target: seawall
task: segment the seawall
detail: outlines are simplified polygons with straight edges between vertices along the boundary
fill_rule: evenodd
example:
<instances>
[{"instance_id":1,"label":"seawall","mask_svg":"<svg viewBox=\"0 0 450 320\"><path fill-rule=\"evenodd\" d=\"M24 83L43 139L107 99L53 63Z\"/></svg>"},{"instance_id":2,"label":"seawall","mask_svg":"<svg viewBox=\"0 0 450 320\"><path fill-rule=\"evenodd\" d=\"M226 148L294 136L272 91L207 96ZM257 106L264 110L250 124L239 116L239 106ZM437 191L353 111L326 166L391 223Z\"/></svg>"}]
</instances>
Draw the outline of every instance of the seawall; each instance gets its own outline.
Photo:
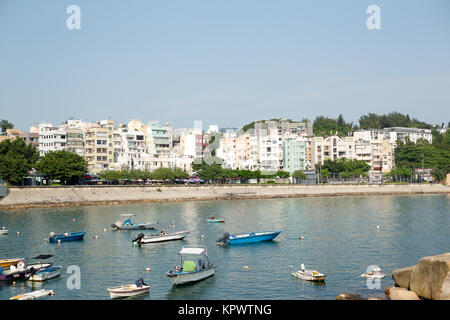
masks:
<instances>
[{"instance_id":1,"label":"seawall","mask_svg":"<svg viewBox=\"0 0 450 320\"><path fill-rule=\"evenodd\" d=\"M450 194L450 187L436 184L412 184L408 185L212 185L190 186L179 185L161 186L72 186L50 187L15 187L9 188L9 194L0 201L0 210L7 210L67 206L100 205L153 202L176 201L247 199L287 198L325 196L353 196L376 195L419 194Z\"/></svg>"}]
</instances>

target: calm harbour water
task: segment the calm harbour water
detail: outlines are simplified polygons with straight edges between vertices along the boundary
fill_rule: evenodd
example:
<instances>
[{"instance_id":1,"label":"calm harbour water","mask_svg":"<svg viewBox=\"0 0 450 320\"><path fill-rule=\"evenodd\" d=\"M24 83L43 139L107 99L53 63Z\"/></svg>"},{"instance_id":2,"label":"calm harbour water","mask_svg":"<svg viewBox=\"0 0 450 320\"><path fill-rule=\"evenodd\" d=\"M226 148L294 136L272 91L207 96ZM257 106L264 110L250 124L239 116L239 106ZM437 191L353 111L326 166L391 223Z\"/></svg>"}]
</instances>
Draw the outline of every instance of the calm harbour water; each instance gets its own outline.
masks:
<instances>
[{"instance_id":1,"label":"calm harbour water","mask_svg":"<svg viewBox=\"0 0 450 320\"><path fill-rule=\"evenodd\" d=\"M15 284L0 282L0 299L4 300L18 294L41 288L54 289L55 295L44 299L109 299L108 287L134 282L140 276L151 286L150 293L138 299L284 299L332 299L342 291L384 298L384 288L393 284L391 274L393 270L415 264L421 257L450 251L449 210L449 195L413 195L409 196L382 196L212 201L157 203L134 205L94 206L8 211L0 211L0 227L5 226L9 231L8 235L0 237L0 258L31 257L40 254L56 254L56 263L63 265L65 271L69 265L78 265L81 270L81 289L68 290L66 283L70 275L64 271L61 277L37 285L21 280ZM177 262L177 254L183 245L207 245L210 260L217 265L215 276L191 285L174 288L165 273ZM152 244L141 247L133 247L130 240L141 231L113 231L110 226L123 213L134 213L138 222L155 221L175 221L177 231L186 230L192 231L184 240ZM216 246L216 239L226 231L233 233L267 230L283 230L275 241L223 248ZM324 286L291 277L291 272L298 269L301 263L325 273L327 277ZM369 289L361 275L369 265L379 265L388 276L381 280L381 289ZM44 240L52 230L57 234L87 230L84 241L56 244ZM225 218L227 223L205 223L211 215ZM143 233L154 233L150 230Z\"/></svg>"}]
</instances>

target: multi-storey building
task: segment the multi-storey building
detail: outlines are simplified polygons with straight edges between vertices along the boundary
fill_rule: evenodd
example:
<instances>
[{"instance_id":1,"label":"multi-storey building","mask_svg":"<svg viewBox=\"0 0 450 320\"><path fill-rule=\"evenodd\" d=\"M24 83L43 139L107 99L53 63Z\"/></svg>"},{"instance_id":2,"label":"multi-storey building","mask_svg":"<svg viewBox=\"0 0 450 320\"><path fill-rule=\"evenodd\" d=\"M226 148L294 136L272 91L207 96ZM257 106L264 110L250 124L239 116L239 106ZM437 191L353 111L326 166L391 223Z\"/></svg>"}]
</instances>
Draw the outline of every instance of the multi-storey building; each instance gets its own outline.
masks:
<instances>
[{"instance_id":1,"label":"multi-storey building","mask_svg":"<svg viewBox=\"0 0 450 320\"><path fill-rule=\"evenodd\" d=\"M104 120L90 125L85 131L85 158L88 164L88 170L93 173L98 173L105 170L112 169L114 166L114 137L113 139L114 131L114 120Z\"/></svg>"},{"instance_id":2,"label":"multi-storey building","mask_svg":"<svg viewBox=\"0 0 450 320\"><path fill-rule=\"evenodd\" d=\"M54 126L50 123L43 123L39 125L39 152L40 156L43 156L50 151L61 151L66 149L66 145L67 141L66 140L67 132L65 128L61 126Z\"/></svg>"},{"instance_id":3,"label":"multi-storey building","mask_svg":"<svg viewBox=\"0 0 450 320\"><path fill-rule=\"evenodd\" d=\"M306 142L304 139L292 137L286 137L283 142L283 170L288 172L292 174L294 171L301 170L306 170Z\"/></svg>"},{"instance_id":4,"label":"multi-storey building","mask_svg":"<svg viewBox=\"0 0 450 320\"><path fill-rule=\"evenodd\" d=\"M424 139L431 143L432 143L432 135L430 129L407 128L399 127L389 127L391 128L377 129L364 129L355 131L354 134L355 139L361 139L365 141L378 140L388 140L395 146L398 140L403 142L407 139L415 143L420 139Z\"/></svg>"}]
</instances>

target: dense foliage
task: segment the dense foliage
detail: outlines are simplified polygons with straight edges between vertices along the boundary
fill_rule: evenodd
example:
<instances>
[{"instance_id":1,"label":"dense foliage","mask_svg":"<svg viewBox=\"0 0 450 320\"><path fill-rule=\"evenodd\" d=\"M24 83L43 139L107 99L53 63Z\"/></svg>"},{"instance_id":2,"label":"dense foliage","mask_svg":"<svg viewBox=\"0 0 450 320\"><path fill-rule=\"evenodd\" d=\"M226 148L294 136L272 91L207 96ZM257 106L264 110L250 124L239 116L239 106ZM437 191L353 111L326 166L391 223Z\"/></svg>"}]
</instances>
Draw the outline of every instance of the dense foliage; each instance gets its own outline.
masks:
<instances>
[{"instance_id":1,"label":"dense foliage","mask_svg":"<svg viewBox=\"0 0 450 320\"><path fill-rule=\"evenodd\" d=\"M395 162L397 168L403 167L410 168L423 168L431 168L433 176L438 180L442 181L446 174L450 172L450 150L448 142L449 136L449 131L443 136L442 141L431 144L425 140L419 140L416 144L408 141L404 142L398 142L395 151Z\"/></svg>"},{"instance_id":2,"label":"dense foliage","mask_svg":"<svg viewBox=\"0 0 450 320\"><path fill-rule=\"evenodd\" d=\"M222 168L220 164L214 163L210 165L203 163L201 164L194 164L193 168L198 174L201 179L206 180L220 180L234 178L240 178L244 180L252 179L267 178L287 178L290 176L290 172L281 171L281 170L274 172L262 172L259 170L251 171L253 170L242 170L236 169Z\"/></svg>"},{"instance_id":3,"label":"dense foliage","mask_svg":"<svg viewBox=\"0 0 450 320\"><path fill-rule=\"evenodd\" d=\"M359 122L360 129L380 129L390 127L399 127L422 128L431 129L432 125L420 121L414 118L412 120L408 115L404 115L400 113L396 112L392 112L388 114L379 115L372 113L367 114L360 117Z\"/></svg>"},{"instance_id":4,"label":"dense foliage","mask_svg":"<svg viewBox=\"0 0 450 320\"><path fill-rule=\"evenodd\" d=\"M358 177L362 176L363 177L367 176L367 174L371 167L365 161L361 160L340 158L341 159L332 160L328 159L324 161L323 165L321 167L321 176L328 177L334 174L341 178Z\"/></svg>"},{"instance_id":5,"label":"dense foliage","mask_svg":"<svg viewBox=\"0 0 450 320\"><path fill-rule=\"evenodd\" d=\"M0 143L0 177L7 182L11 184L17 185L21 183L24 176L26 176L33 167L39 156L35 147L30 144L26 144L23 139L15 139L11 140L7 139Z\"/></svg>"},{"instance_id":6,"label":"dense foliage","mask_svg":"<svg viewBox=\"0 0 450 320\"><path fill-rule=\"evenodd\" d=\"M323 116L319 116L314 120L313 125L313 131L316 136L322 136L326 137L331 135L346 136L351 132L357 129L357 126L353 124L353 122L348 123L344 121L343 116L339 115L337 119L334 119Z\"/></svg>"},{"instance_id":7,"label":"dense foliage","mask_svg":"<svg viewBox=\"0 0 450 320\"><path fill-rule=\"evenodd\" d=\"M7 120L3 119L0 122L0 127L2 132L6 132L7 129L11 129L15 126Z\"/></svg>"},{"instance_id":8,"label":"dense foliage","mask_svg":"<svg viewBox=\"0 0 450 320\"><path fill-rule=\"evenodd\" d=\"M128 179L132 180L137 179L148 180L146 179L155 180L168 180L172 181L176 179L184 179L189 178L189 174L185 171L180 168L159 168L152 171L139 170L135 170L109 171L104 171L98 174L100 178L106 180L117 180Z\"/></svg>"},{"instance_id":9,"label":"dense foliage","mask_svg":"<svg viewBox=\"0 0 450 320\"><path fill-rule=\"evenodd\" d=\"M52 180L59 180L63 184L77 184L82 176L87 172L87 163L85 159L77 154L69 151L51 151L41 158L35 167L38 173L43 175Z\"/></svg>"}]
</instances>

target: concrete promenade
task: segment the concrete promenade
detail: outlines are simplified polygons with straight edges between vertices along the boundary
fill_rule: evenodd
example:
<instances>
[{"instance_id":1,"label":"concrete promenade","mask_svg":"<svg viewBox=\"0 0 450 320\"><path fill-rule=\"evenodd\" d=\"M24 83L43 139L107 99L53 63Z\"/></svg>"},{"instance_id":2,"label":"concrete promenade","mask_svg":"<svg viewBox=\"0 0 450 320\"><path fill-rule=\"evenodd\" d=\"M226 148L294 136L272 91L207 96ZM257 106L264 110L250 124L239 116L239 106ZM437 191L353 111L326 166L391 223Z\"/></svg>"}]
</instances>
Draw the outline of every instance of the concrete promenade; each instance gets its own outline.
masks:
<instances>
[{"instance_id":1,"label":"concrete promenade","mask_svg":"<svg viewBox=\"0 0 450 320\"><path fill-rule=\"evenodd\" d=\"M39 187L11 187L7 196L0 200L0 210L6 210L68 206L97 205L174 201L222 200L235 199L253 199L286 198L325 196L353 196L376 195L421 194L450 194L450 187L435 184L385 185L333 185L322 185L205 185L195 186L173 185L151 186L83 186Z\"/></svg>"}]
</instances>

